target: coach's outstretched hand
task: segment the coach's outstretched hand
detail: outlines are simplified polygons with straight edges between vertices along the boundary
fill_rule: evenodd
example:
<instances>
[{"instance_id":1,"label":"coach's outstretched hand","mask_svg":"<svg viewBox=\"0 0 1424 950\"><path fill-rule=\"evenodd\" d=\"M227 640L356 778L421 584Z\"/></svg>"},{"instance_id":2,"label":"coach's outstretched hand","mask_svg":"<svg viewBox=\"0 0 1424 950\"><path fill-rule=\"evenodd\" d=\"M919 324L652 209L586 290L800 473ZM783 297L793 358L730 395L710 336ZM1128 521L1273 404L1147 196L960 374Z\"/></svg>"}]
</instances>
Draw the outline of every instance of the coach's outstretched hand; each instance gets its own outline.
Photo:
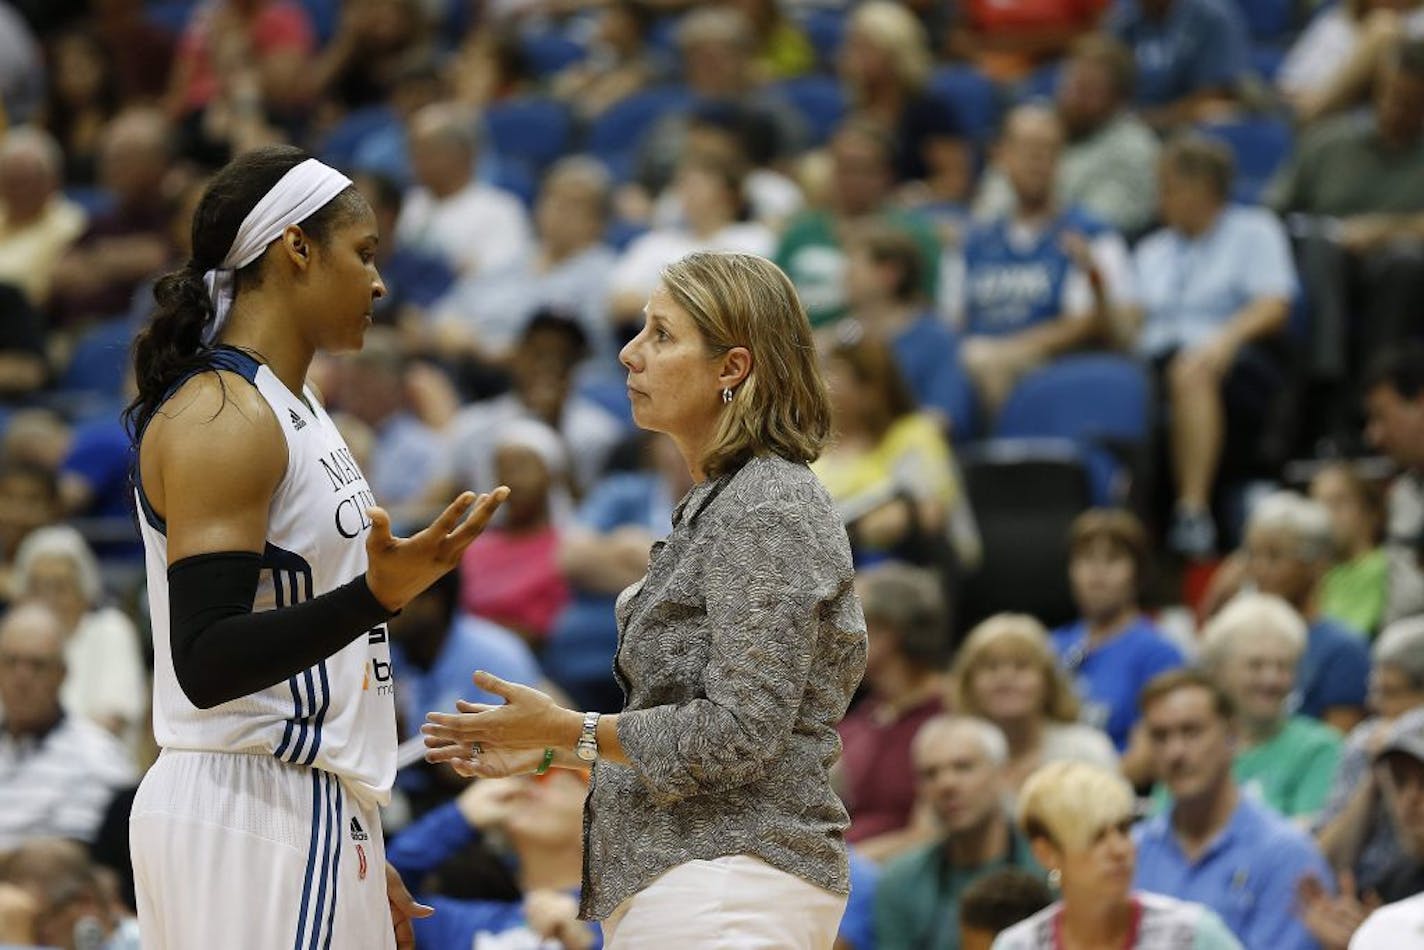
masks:
<instances>
[{"instance_id":1,"label":"coach's outstretched hand","mask_svg":"<svg viewBox=\"0 0 1424 950\"><path fill-rule=\"evenodd\" d=\"M371 592L381 604L393 612L398 611L438 579L457 565L464 551L485 528L511 490L502 485L492 492L478 495L472 492L463 492L428 526L411 537L399 538L392 535L389 514L378 506L366 510L372 524L366 542L368 561L366 579Z\"/></svg>"},{"instance_id":2,"label":"coach's outstretched hand","mask_svg":"<svg viewBox=\"0 0 1424 950\"><path fill-rule=\"evenodd\" d=\"M397 950L415 950L415 942L412 919L429 917L435 913L434 908L418 903L409 892L394 867L387 863L386 868L387 890Z\"/></svg>"}]
</instances>

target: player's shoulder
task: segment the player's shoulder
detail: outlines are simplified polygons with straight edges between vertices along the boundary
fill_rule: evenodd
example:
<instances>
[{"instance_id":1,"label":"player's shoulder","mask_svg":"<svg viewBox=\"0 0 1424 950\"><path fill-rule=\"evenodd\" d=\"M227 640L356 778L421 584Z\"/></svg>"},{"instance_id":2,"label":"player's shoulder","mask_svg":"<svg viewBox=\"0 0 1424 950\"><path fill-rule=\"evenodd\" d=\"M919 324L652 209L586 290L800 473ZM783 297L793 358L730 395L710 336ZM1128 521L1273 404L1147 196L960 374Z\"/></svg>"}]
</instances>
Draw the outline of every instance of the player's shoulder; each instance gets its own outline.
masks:
<instances>
[{"instance_id":1,"label":"player's shoulder","mask_svg":"<svg viewBox=\"0 0 1424 950\"><path fill-rule=\"evenodd\" d=\"M231 434L244 434L252 436L275 435L280 438L281 431L274 410L260 391L240 373L217 367L195 373L176 387L171 395L155 413L154 422L162 422L164 428L209 438L217 438Z\"/></svg>"}]
</instances>

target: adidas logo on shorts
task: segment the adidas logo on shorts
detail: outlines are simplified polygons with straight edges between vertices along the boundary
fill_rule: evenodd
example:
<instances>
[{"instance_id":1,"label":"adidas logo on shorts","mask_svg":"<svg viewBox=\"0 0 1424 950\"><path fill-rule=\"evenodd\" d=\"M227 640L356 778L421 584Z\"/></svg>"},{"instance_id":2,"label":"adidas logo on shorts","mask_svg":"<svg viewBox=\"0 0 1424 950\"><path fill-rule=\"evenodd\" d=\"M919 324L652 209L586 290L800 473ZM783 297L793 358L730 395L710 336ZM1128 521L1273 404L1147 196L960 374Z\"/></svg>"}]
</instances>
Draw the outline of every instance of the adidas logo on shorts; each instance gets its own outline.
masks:
<instances>
[{"instance_id":1,"label":"adidas logo on shorts","mask_svg":"<svg viewBox=\"0 0 1424 950\"><path fill-rule=\"evenodd\" d=\"M365 841L369 839L368 834L355 816L350 819L349 831L353 841Z\"/></svg>"},{"instance_id":2,"label":"adidas logo on shorts","mask_svg":"<svg viewBox=\"0 0 1424 950\"><path fill-rule=\"evenodd\" d=\"M300 430L306 425L306 421L296 413L294 409L289 409L290 419L295 430Z\"/></svg>"}]
</instances>

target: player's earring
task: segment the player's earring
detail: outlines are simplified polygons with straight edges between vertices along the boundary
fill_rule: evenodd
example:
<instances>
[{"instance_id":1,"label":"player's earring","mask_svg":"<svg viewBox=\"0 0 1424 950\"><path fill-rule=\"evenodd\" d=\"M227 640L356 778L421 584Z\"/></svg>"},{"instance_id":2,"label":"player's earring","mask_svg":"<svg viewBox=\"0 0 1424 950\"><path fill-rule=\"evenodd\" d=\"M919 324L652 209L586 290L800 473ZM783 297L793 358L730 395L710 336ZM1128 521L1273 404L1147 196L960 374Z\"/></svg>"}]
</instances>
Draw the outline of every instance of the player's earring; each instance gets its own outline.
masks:
<instances>
[{"instance_id":1,"label":"player's earring","mask_svg":"<svg viewBox=\"0 0 1424 950\"><path fill-rule=\"evenodd\" d=\"M1047 882L1050 888L1056 891L1060 888L1061 882L1061 870L1054 868L1047 871Z\"/></svg>"},{"instance_id":2,"label":"player's earring","mask_svg":"<svg viewBox=\"0 0 1424 950\"><path fill-rule=\"evenodd\" d=\"M724 388L721 394L723 403L729 405L733 397L733 392L731 388Z\"/></svg>"}]
</instances>

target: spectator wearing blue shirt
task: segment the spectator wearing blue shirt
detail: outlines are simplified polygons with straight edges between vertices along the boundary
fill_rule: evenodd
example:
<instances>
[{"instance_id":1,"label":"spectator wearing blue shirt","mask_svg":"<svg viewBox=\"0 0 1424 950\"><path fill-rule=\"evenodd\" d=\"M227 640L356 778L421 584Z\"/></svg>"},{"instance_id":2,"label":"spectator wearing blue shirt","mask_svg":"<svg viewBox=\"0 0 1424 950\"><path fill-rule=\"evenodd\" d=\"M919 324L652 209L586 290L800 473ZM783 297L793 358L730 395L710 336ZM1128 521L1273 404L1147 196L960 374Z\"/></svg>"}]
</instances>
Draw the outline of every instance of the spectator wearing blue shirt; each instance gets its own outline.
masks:
<instances>
[{"instance_id":1,"label":"spectator wearing blue shirt","mask_svg":"<svg viewBox=\"0 0 1424 950\"><path fill-rule=\"evenodd\" d=\"M1137 858L1135 888L1204 904L1218 913L1245 947L1269 950L1318 950L1318 944L1294 913L1298 883L1305 875L1332 881L1327 865L1313 841L1291 823L1242 792L1231 775L1237 736L1234 703L1204 672L1184 668L1160 675L1142 694L1143 723L1156 770L1172 798L1172 807L1135 828Z\"/></svg>"},{"instance_id":2,"label":"spectator wearing blue shirt","mask_svg":"<svg viewBox=\"0 0 1424 950\"><path fill-rule=\"evenodd\" d=\"M1293 492L1276 492L1258 501L1247 520L1245 551L1247 579L1260 591L1283 598L1308 621L1308 641L1298 667L1292 704L1296 713L1321 719L1345 735L1364 718L1370 662L1364 636L1319 613L1316 599L1321 579L1332 564L1335 550L1328 512L1322 504Z\"/></svg>"},{"instance_id":3,"label":"spectator wearing blue shirt","mask_svg":"<svg viewBox=\"0 0 1424 950\"><path fill-rule=\"evenodd\" d=\"M1026 104L1015 109L1006 120L997 158L1016 197L1013 212L971 228L959 254L946 257L942 304L965 333L959 353L985 411L992 416L1024 373L1060 354L1099 342L1108 326L1111 307L1132 302L1130 258L1123 238L1081 210L1058 207L1053 189L1065 135L1060 118L1048 107Z\"/></svg>"},{"instance_id":4,"label":"spectator wearing blue shirt","mask_svg":"<svg viewBox=\"0 0 1424 950\"><path fill-rule=\"evenodd\" d=\"M1137 66L1136 96L1147 120L1164 129L1199 117L1207 106L1233 100L1250 67L1248 32L1243 18L1233 0L1120 0L1105 24L1109 31L1132 48Z\"/></svg>"},{"instance_id":5,"label":"spectator wearing blue shirt","mask_svg":"<svg viewBox=\"0 0 1424 950\"><path fill-rule=\"evenodd\" d=\"M969 379L959 364L958 341L953 329L939 319L923 293L925 267L920 245L907 233L884 222L870 220L850 230L846 243L845 293L855 322L846 326L857 328L840 332L866 332L890 345L901 373L921 408L939 415L953 437L964 438L972 431L974 398Z\"/></svg>"},{"instance_id":6,"label":"spectator wearing blue shirt","mask_svg":"<svg viewBox=\"0 0 1424 950\"><path fill-rule=\"evenodd\" d=\"M606 712L621 711L625 697L613 676L613 659L618 644L614 605L619 592L645 575L652 543L670 533L673 506L691 486L690 478L673 442L660 435L642 436L640 448L644 463L643 470L610 474L593 486L571 526L560 536L559 564L575 595L554 623L543 657L547 675L582 708Z\"/></svg>"},{"instance_id":7,"label":"spectator wearing blue shirt","mask_svg":"<svg viewBox=\"0 0 1424 950\"><path fill-rule=\"evenodd\" d=\"M1168 541L1173 549L1188 556L1207 557L1216 549L1216 528L1209 505L1222 459L1256 459L1270 409L1284 378L1270 346L1285 326L1298 282L1287 239L1280 222L1266 209L1228 205L1233 175L1232 156L1224 145L1193 134L1173 140L1163 152L1159 173L1162 228L1141 242L1135 250L1135 272L1142 305L1127 323L1141 324L1136 346L1162 377L1161 391L1167 394L1172 470L1176 494L1176 510Z\"/></svg>"},{"instance_id":8,"label":"spectator wearing blue shirt","mask_svg":"<svg viewBox=\"0 0 1424 950\"><path fill-rule=\"evenodd\" d=\"M429 711L455 711L456 700L497 704L503 700L473 685L472 670L489 670L501 679L531 686L541 685L545 679L529 647L516 634L484 619L457 613L459 578L457 570L449 572L388 621L392 661L398 672L397 711L403 737L413 735ZM402 772L399 781L405 791L418 796L429 790L428 774L420 771Z\"/></svg>"},{"instance_id":9,"label":"spectator wearing blue shirt","mask_svg":"<svg viewBox=\"0 0 1424 950\"><path fill-rule=\"evenodd\" d=\"M599 927L577 919L582 866L582 812L587 790L587 773L557 768L545 775L480 780L468 786L456 800L432 811L397 835L388 845L386 859L436 913L413 922L417 945L438 950L492 947L525 950L552 944L571 950L595 950L602 945ZM511 850L522 900L514 901L457 899L430 893L422 884L441 863L476 845L490 833L497 833Z\"/></svg>"},{"instance_id":10,"label":"spectator wearing blue shirt","mask_svg":"<svg viewBox=\"0 0 1424 950\"><path fill-rule=\"evenodd\" d=\"M1183 655L1140 610L1139 600L1147 569L1148 545L1145 529L1133 513L1118 509L1092 509L1076 518L1069 533L1069 577L1080 620L1053 632L1053 643L1061 663L1074 680L1083 706L1082 719L1106 732L1122 755L1129 750L1129 740L1139 716L1137 701L1143 687L1158 674L1183 665ZM1130 781L1143 782L1151 775L1141 743L1134 745L1136 768L1126 756L1121 764Z\"/></svg>"}]
</instances>

